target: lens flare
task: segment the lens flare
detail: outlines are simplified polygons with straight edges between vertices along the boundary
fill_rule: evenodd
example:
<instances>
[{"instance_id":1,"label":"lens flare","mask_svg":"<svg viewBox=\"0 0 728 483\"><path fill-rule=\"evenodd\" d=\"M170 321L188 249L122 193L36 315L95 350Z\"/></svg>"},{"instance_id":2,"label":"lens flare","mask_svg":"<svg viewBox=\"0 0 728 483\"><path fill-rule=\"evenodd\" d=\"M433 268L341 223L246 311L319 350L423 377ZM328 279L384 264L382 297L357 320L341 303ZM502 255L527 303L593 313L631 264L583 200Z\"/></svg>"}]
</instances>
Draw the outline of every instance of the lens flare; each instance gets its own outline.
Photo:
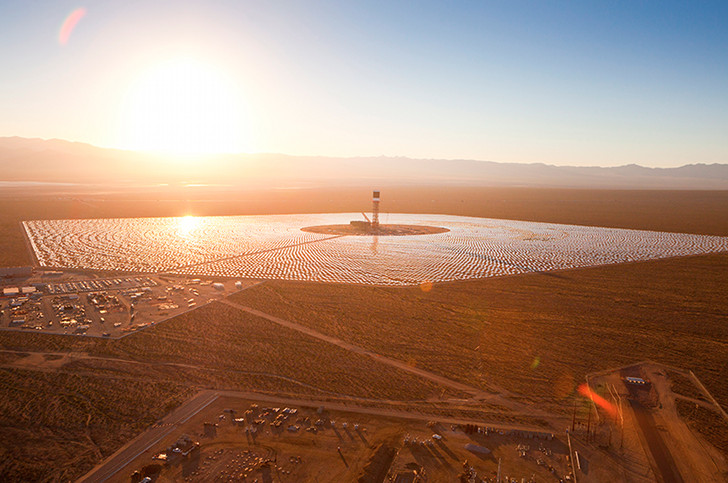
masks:
<instances>
[{"instance_id":1,"label":"lens flare","mask_svg":"<svg viewBox=\"0 0 728 483\"><path fill-rule=\"evenodd\" d=\"M86 12L86 8L77 8L70 14L68 16L64 21L59 32L58 40L61 45L66 45L68 41L71 34L80 20L85 16Z\"/></svg>"},{"instance_id":2,"label":"lens flare","mask_svg":"<svg viewBox=\"0 0 728 483\"><path fill-rule=\"evenodd\" d=\"M578 391L581 395L591 400L600 407L611 416L615 418L617 417L617 410L615 406L611 403L596 393L586 384L579 385Z\"/></svg>"}]
</instances>

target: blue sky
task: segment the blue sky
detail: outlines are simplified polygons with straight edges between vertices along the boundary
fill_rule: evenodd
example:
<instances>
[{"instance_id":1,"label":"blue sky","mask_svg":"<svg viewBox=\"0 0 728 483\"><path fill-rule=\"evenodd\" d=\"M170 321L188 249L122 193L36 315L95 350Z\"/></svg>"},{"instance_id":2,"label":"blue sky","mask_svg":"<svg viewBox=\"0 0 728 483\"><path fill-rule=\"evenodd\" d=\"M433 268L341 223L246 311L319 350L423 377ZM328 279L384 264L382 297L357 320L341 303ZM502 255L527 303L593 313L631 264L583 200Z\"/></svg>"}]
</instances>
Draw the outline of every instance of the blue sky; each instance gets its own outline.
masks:
<instances>
[{"instance_id":1,"label":"blue sky","mask_svg":"<svg viewBox=\"0 0 728 483\"><path fill-rule=\"evenodd\" d=\"M180 56L195 59L200 70L209 69L225 86L218 95L229 107L215 111L201 109L196 119L207 126L224 122L235 127L194 145L212 149L336 156L383 155L431 158L462 158L509 162L541 162L560 165L617 165L676 166L689 163L728 162L728 2L389 2L95 1L89 3L6 1L0 4L0 136L63 138L109 147L163 149L168 145L153 146L155 126L168 119L167 144L183 113L150 102L146 112L132 96L151 100L166 92L154 67ZM64 46L57 41L63 19L79 6L87 10ZM139 93L133 89L144 78L161 90ZM129 134L131 124L152 135L141 140ZM207 99L188 86L172 96L186 92ZM225 144L223 136L236 138Z\"/></svg>"}]
</instances>

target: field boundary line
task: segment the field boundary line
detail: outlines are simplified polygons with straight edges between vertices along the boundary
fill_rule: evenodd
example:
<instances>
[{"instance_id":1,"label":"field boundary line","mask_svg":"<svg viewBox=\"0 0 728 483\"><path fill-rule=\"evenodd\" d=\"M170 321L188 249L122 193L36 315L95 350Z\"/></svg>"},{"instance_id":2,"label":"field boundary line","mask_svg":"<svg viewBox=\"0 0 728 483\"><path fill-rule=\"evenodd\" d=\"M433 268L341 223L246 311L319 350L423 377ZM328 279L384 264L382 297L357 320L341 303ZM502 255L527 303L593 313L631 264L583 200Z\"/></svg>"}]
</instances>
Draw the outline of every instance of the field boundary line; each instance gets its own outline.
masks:
<instances>
[{"instance_id":1,"label":"field boundary line","mask_svg":"<svg viewBox=\"0 0 728 483\"><path fill-rule=\"evenodd\" d=\"M405 400L372 398L358 396L326 390L283 375L265 372L218 368L166 361L143 361L93 355L88 353L60 352L26 351L11 349L0 349L0 353L9 353L29 355L51 355L70 356L73 360L68 362L83 361L105 361L117 363L147 366L159 366L174 367L213 372L232 372L247 375L254 375L285 380L317 391L322 395L300 394L300 397L328 397L332 398L328 403L340 401L348 401L358 405L371 402L382 403L394 407L401 406L406 407L409 412L420 412L416 405L421 403L428 404L433 402L428 399L417 399ZM74 374L80 374L76 371L63 370L62 366L58 368L42 368L31 366L18 366L11 363L0 364L0 369L18 369L26 371L35 371ZM438 409L482 409L478 404L478 400L466 400L459 406L460 400L447 399L438 401L444 405ZM513 410L506 412L495 410L483 410L484 413L503 414L514 416L532 416L532 411L526 411L520 412ZM105 375L100 377L111 379L137 379L131 376L113 376ZM212 387L208 389L220 392L244 392L243 390L229 389L222 389ZM710 405L709 401L703 404ZM380 408L380 406L370 406Z\"/></svg>"},{"instance_id":2,"label":"field boundary line","mask_svg":"<svg viewBox=\"0 0 728 483\"><path fill-rule=\"evenodd\" d=\"M550 428L517 423L501 422L490 423L474 418L445 416L410 409L406 410L359 405L356 398L350 399L346 398L339 401L329 401L317 399L307 399L304 394L299 397L292 397L272 395L263 393L231 390L215 390L220 397L231 397L273 402L281 404L298 405L313 408L323 407L331 410L364 414L370 414L385 417L390 417L420 421L436 421L451 424L475 424L489 426L506 430L527 431L546 434L550 433L556 435Z\"/></svg>"},{"instance_id":3,"label":"field boundary line","mask_svg":"<svg viewBox=\"0 0 728 483\"><path fill-rule=\"evenodd\" d=\"M714 398L712 395L697 377L692 370L688 370L689 373L693 380L704 393L704 394L708 396L715 407L718 410L728 424L728 415L718 402Z\"/></svg>"},{"instance_id":4,"label":"field boundary line","mask_svg":"<svg viewBox=\"0 0 728 483\"><path fill-rule=\"evenodd\" d=\"M31 261L30 265L36 268L40 268L41 266L37 256L37 248L33 240L29 234L27 226L25 221L18 221L21 227L26 248L30 254Z\"/></svg>"}]
</instances>

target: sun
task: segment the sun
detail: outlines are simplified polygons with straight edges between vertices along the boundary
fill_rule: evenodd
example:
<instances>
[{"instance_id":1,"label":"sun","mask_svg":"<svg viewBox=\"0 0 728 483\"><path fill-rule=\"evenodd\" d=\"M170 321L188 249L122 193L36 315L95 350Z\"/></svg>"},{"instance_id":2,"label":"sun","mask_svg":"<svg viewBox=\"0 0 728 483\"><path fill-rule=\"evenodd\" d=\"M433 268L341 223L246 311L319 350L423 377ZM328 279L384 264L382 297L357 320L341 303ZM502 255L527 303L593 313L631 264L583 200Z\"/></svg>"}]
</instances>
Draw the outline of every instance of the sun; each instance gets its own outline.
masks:
<instances>
[{"instance_id":1,"label":"sun","mask_svg":"<svg viewBox=\"0 0 728 483\"><path fill-rule=\"evenodd\" d=\"M221 72L213 66L197 60L185 58L179 58L159 63L142 74L130 87L123 101L121 118L120 143L123 148L128 149L192 155L219 153L233 153L250 151L249 131L244 122L245 114L240 89Z\"/></svg>"},{"instance_id":2,"label":"sun","mask_svg":"<svg viewBox=\"0 0 728 483\"><path fill-rule=\"evenodd\" d=\"M190 238L193 232L197 229L200 224L201 218L189 215L177 218L177 223L176 232L179 237L184 238Z\"/></svg>"}]
</instances>

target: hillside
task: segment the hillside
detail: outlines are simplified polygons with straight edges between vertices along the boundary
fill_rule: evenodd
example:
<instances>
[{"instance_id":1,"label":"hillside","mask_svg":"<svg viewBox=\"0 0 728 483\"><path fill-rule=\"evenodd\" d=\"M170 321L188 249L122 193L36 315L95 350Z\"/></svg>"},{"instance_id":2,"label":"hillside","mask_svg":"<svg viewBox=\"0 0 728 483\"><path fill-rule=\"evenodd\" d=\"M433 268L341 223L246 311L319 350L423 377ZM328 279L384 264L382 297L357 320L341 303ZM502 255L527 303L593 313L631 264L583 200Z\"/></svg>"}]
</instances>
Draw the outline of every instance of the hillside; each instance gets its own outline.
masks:
<instances>
[{"instance_id":1,"label":"hillside","mask_svg":"<svg viewBox=\"0 0 728 483\"><path fill-rule=\"evenodd\" d=\"M612 167L553 166L540 163L524 164L469 160L413 159L401 157L342 157L294 156L279 154L238 154L189 157L176 157L103 148L75 142L8 137L0 139L0 161L3 167L0 182L65 183L107 185L139 185L203 183L256 188L264 187L287 188L293 187L427 185L462 186L508 186L576 188L643 189L728 189L728 164L691 164L675 168L651 168L635 165Z\"/></svg>"}]
</instances>

